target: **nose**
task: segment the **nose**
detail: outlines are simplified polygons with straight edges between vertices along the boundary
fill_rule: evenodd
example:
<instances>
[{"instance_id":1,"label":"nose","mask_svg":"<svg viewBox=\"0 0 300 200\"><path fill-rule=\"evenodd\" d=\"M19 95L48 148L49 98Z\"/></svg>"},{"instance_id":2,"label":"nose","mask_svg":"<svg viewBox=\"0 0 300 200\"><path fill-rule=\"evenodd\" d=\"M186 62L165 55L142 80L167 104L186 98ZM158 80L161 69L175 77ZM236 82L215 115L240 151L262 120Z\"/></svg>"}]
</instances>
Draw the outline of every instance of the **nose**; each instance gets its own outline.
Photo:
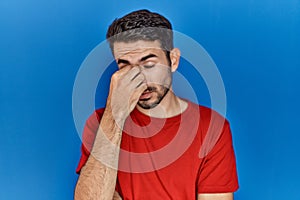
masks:
<instances>
[{"instance_id":1,"label":"nose","mask_svg":"<svg viewBox=\"0 0 300 200\"><path fill-rule=\"evenodd\" d=\"M136 64L137 65L132 65L131 68L138 68L141 74L142 73L143 73L144 70L142 65Z\"/></svg>"},{"instance_id":2,"label":"nose","mask_svg":"<svg viewBox=\"0 0 300 200\"><path fill-rule=\"evenodd\" d=\"M147 85L148 80L147 79L147 70L145 70L144 66L140 64L132 64L130 65L131 69L135 68L139 69L141 75L142 74L144 77L145 82Z\"/></svg>"},{"instance_id":3,"label":"nose","mask_svg":"<svg viewBox=\"0 0 300 200\"><path fill-rule=\"evenodd\" d=\"M140 73L140 74L144 76L144 80L147 85L148 80L147 82L147 77L145 72L147 72L143 69L145 68L141 65L136 65L132 67L137 67L139 69Z\"/></svg>"}]
</instances>

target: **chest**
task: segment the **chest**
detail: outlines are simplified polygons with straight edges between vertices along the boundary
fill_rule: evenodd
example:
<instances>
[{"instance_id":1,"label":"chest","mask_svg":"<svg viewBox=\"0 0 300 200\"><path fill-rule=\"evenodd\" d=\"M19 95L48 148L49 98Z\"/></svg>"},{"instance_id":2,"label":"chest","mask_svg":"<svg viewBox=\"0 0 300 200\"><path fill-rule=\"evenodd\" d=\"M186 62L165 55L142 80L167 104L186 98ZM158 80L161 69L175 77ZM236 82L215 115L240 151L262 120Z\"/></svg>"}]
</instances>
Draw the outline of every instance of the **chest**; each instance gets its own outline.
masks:
<instances>
[{"instance_id":1,"label":"chest","mask_svg":"<svg viewBox=\"0 0 300 200\"><path fill-rule=\"evenodd\" d=\"M202 161L198 156L200 144L195 135L192 135L188 132L178 133L180 132L170 133L170 135L159 138L140 138L125 136L122 140L119 162L118 184L124 199L195 199L196 191L196 186L198 175L199 167Z\"/></svg>"}]
</instances>

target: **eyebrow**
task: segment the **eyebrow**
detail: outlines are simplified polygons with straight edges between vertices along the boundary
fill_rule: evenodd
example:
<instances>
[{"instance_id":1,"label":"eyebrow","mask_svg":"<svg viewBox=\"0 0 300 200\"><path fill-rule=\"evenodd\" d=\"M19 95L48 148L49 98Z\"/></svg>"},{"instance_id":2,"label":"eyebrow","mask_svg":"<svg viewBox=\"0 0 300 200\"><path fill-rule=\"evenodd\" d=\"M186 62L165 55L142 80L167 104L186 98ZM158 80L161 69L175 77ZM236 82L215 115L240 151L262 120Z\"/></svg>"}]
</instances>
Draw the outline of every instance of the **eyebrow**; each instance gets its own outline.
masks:
<instances>
[{"instance_id":1,"label":"eyebrow","mask_svg":"<svg viewBox=\"0 0 300 200\"><path fill-rule=\"evenodd\" d=\"M155 54L150 54L148 55L147 55L141 58L140 60L141 62L146 60L150 58L157 57ZM127 60L123 59L118 59L117 64L129 64L131 63Z\"/></svg>"},{"instance_id":2,"label":"eyebrow","mask_svg":"<svg viewBox=\"0 0 300 200\"><path fill-rule=\"evenodd\" d=\"M154 54L150 54L146 56L145 56L140 59L140 61L144 61L148 59L154 57L158 57Z\"/></svg>"},{"instance_id":3,"label":"eyebrow","mask_svg":"<svg viewBox=\"0 0 300 200\"><path fill-rule=\"evenodd\" d=\"M129 61L127 60L122 59L118 59L118 60L117 64L121 64L121 63L125 64L129 64Z\"/></svg>"}]
</instances>

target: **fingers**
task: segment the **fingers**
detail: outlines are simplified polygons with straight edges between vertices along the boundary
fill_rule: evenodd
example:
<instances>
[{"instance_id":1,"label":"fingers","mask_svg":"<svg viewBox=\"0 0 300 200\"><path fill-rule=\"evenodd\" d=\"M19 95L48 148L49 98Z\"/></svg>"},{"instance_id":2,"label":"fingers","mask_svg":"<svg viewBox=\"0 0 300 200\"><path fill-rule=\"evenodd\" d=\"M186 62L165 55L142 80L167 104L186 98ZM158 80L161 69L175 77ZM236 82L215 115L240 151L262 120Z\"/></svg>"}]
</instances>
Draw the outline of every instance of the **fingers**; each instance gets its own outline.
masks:
<instances>
[{"instance_id":1,"label":"fingers","mask_svg":"<svg viewBox=\"0 0 300 200\"><path fill-rule=\"evenodd\" d=\"M128 72L128 71L132 69L130 66L125 66L127 67L123 67L116 71L116 73L119 73L117 74L122 75Z\"/></svg>"},{"instance_id":2,"label":"fingers","mask_svg":"<svg viewBox=\"0 0 300 200\"><path fill-rule=\"evenodd\" d=\"M127 85L131 85L132 83L136 83L136 81L141 81L139 80L144 79L144 77L141 73L140 69L138 67L134 67L132 68L128 71L128 72L124 74L122 78L123 80L123 84Z\"/></svg>"},{"instance_id":3,"label":"fingers","mask_svg":"<svg viewBox=\"0 0 300 200\"><path fill-rule=\"evenodd\" d=\"M133 67L132 69L128 71L126 75L129 80L133 80L134 79L140 74L141 74L141 71L139 67Z\"/></svg>"},{"instance_id":4,"label":"fingers","mask_svg":"<svg viewBox=\"0 0 300 200\"><path fill-rule=\"evenodd\" d=\"M129 85L128 86L132 89L138 88L141 84L146 82L145 79L144 75L141 73L137 73L139 74L135 74L137 75L131 80Z\"/></svg>"},{"instance_id":5,"label":"fingers","mask_svg":"<svg viewBox=\"0 0 300 200\"><path fill-rule=\"evenodd\" d=\"M121 77L119 77L120 81L120 83L123 87L127 87L128 89L132 90L138 87L143 83L141 82L146 82L145 79L144 75L142 74L140 69L138 67L134 67L124 73L122 72L123 73Z\"/></svg>"},{"instance_id":6,"label":"fingers","mask_svg":"<svg viewBox=\"0 0 300 200\"><path fill-rule=\"evenodd\" d=\"M132 94L129 102L133 105L129 106L130 110L132 110L134 108L138 101L141 95L147 88L147 84L143 82L133 91L133 93Z\"/></svg>"},{"instance_id":7,"label":"fingers","mask_svg":"<svg viewBox=\"0 0 300 200\"><path fill-rule=\"evenodd\" d=\"M135 67L127 66L125 67L124 67L120 69L115 73L117 77L118 76L120 78L122 77L127 79L127 77L130 81L132 79L141 71L139 67Z\"/></svg>"},{"instance_id":8,"label":"fingers","mask_svg":"<svg viewBox=\"0 0 300 200\"><path fill-rule=\"evenodd\" d=\"M136 89L134 93L135 93L135 95L139 98L143 92L147 89L147 84L143 82L142 82Z\"/></svg>"},{"instance_id":9,"label":"fingers","mask_svg":"<svg viewBox=\"0 0 300 200\"><path fill-rule=\"evenodd\" d=\"M124 67L115 73L112 78L110 91L108 99L112 102L112 107L117 108L118 112L122 112L122 110L128 110L127 114L131 112L132 110L136 105L141 95L147 88L146 80L144 75L139 68L140 67ZM126 102L128 103L123 103Z\"/></svg>"},{"instance_id":10,"label":"fingers","mask_svg":"<svg viewBox=\"0 0 300 200\"><path fill-rule=\"evenodd\" d=\"M126 67L124 67L120 69L113 74L111 78L111 82L115 82L114 83L119 81L119 80L123 81L121 80L125 78L122 77L126 76L126 74L132 69L128 66Z\"/></svg>"}]
</instances>

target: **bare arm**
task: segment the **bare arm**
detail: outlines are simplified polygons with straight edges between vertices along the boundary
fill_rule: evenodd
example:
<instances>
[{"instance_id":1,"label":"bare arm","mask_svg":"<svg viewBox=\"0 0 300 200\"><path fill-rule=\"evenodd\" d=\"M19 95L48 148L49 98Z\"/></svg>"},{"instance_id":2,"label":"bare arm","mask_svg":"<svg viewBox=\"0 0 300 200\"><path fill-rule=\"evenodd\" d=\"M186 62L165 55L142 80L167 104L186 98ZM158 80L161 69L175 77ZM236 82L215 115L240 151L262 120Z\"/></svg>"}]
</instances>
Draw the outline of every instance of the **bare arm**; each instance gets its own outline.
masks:
<instances>
[{"instance_id":1,"label":"bare arm","mask_svg":"<svg viewBox=\"0 0 300 200\"><path fill-rule=\"evenodd\" d=\"M107 141L105 143L105 135L114 145L119 146L121 139L121 129L117 126L110 113L110 111L105 111L104 115L102 118L97 134L93 148L91 154L88 159L86 164L81 170L79 178L76 186L75 193L75 199L81 199L79 200L90 199L112 199L115 189L116 180L117 174L117 169L113 166L108 166L104 159L103 154L110 155L111 160L107 160L107 162L112 163L114 159L116 162L118 159L119 152L111 149L107 149L108 152L103 151L105 146L109 148Z\"/></svg>"},{"instance_id":2,"label":"bare arm","mask_svg":"<svg viewBox=\"0 0 300 200\"><path fill-rule=\"evenodd\" d=\"M233 193L217 193L215 194L198 194L198 200L233 200Z\"/></svg>"},{"instance_id":3,"label":"bare arm","mask_svg":"<svg viewBox=\"0 0 300 200\"><path fill-rule=\"evenodd\" d=\"M113 200L122 200L122 199L118 193L118 192L115 191L114 193Z\"/></svg>"},{"instance_id":4,"label":"bare arm","mask_svg":"<svg viewBox=\"0 0 300 200\"><path fill-rule=\"evenodd\" d=\"M138 68L126 68L120 70L113 75L111 80L110 91L107 101L107 105L102 117L91 153L85 165L81 170L79 178L75 190L74 199L78 200L95 199L104 200L121 199L119 195L115 192L117 174L120 142L121 143L123 125L126 119L135 106L142 92L146 89L146 85L144 82L144 77Z\"/></svg>"}]
</instances>

